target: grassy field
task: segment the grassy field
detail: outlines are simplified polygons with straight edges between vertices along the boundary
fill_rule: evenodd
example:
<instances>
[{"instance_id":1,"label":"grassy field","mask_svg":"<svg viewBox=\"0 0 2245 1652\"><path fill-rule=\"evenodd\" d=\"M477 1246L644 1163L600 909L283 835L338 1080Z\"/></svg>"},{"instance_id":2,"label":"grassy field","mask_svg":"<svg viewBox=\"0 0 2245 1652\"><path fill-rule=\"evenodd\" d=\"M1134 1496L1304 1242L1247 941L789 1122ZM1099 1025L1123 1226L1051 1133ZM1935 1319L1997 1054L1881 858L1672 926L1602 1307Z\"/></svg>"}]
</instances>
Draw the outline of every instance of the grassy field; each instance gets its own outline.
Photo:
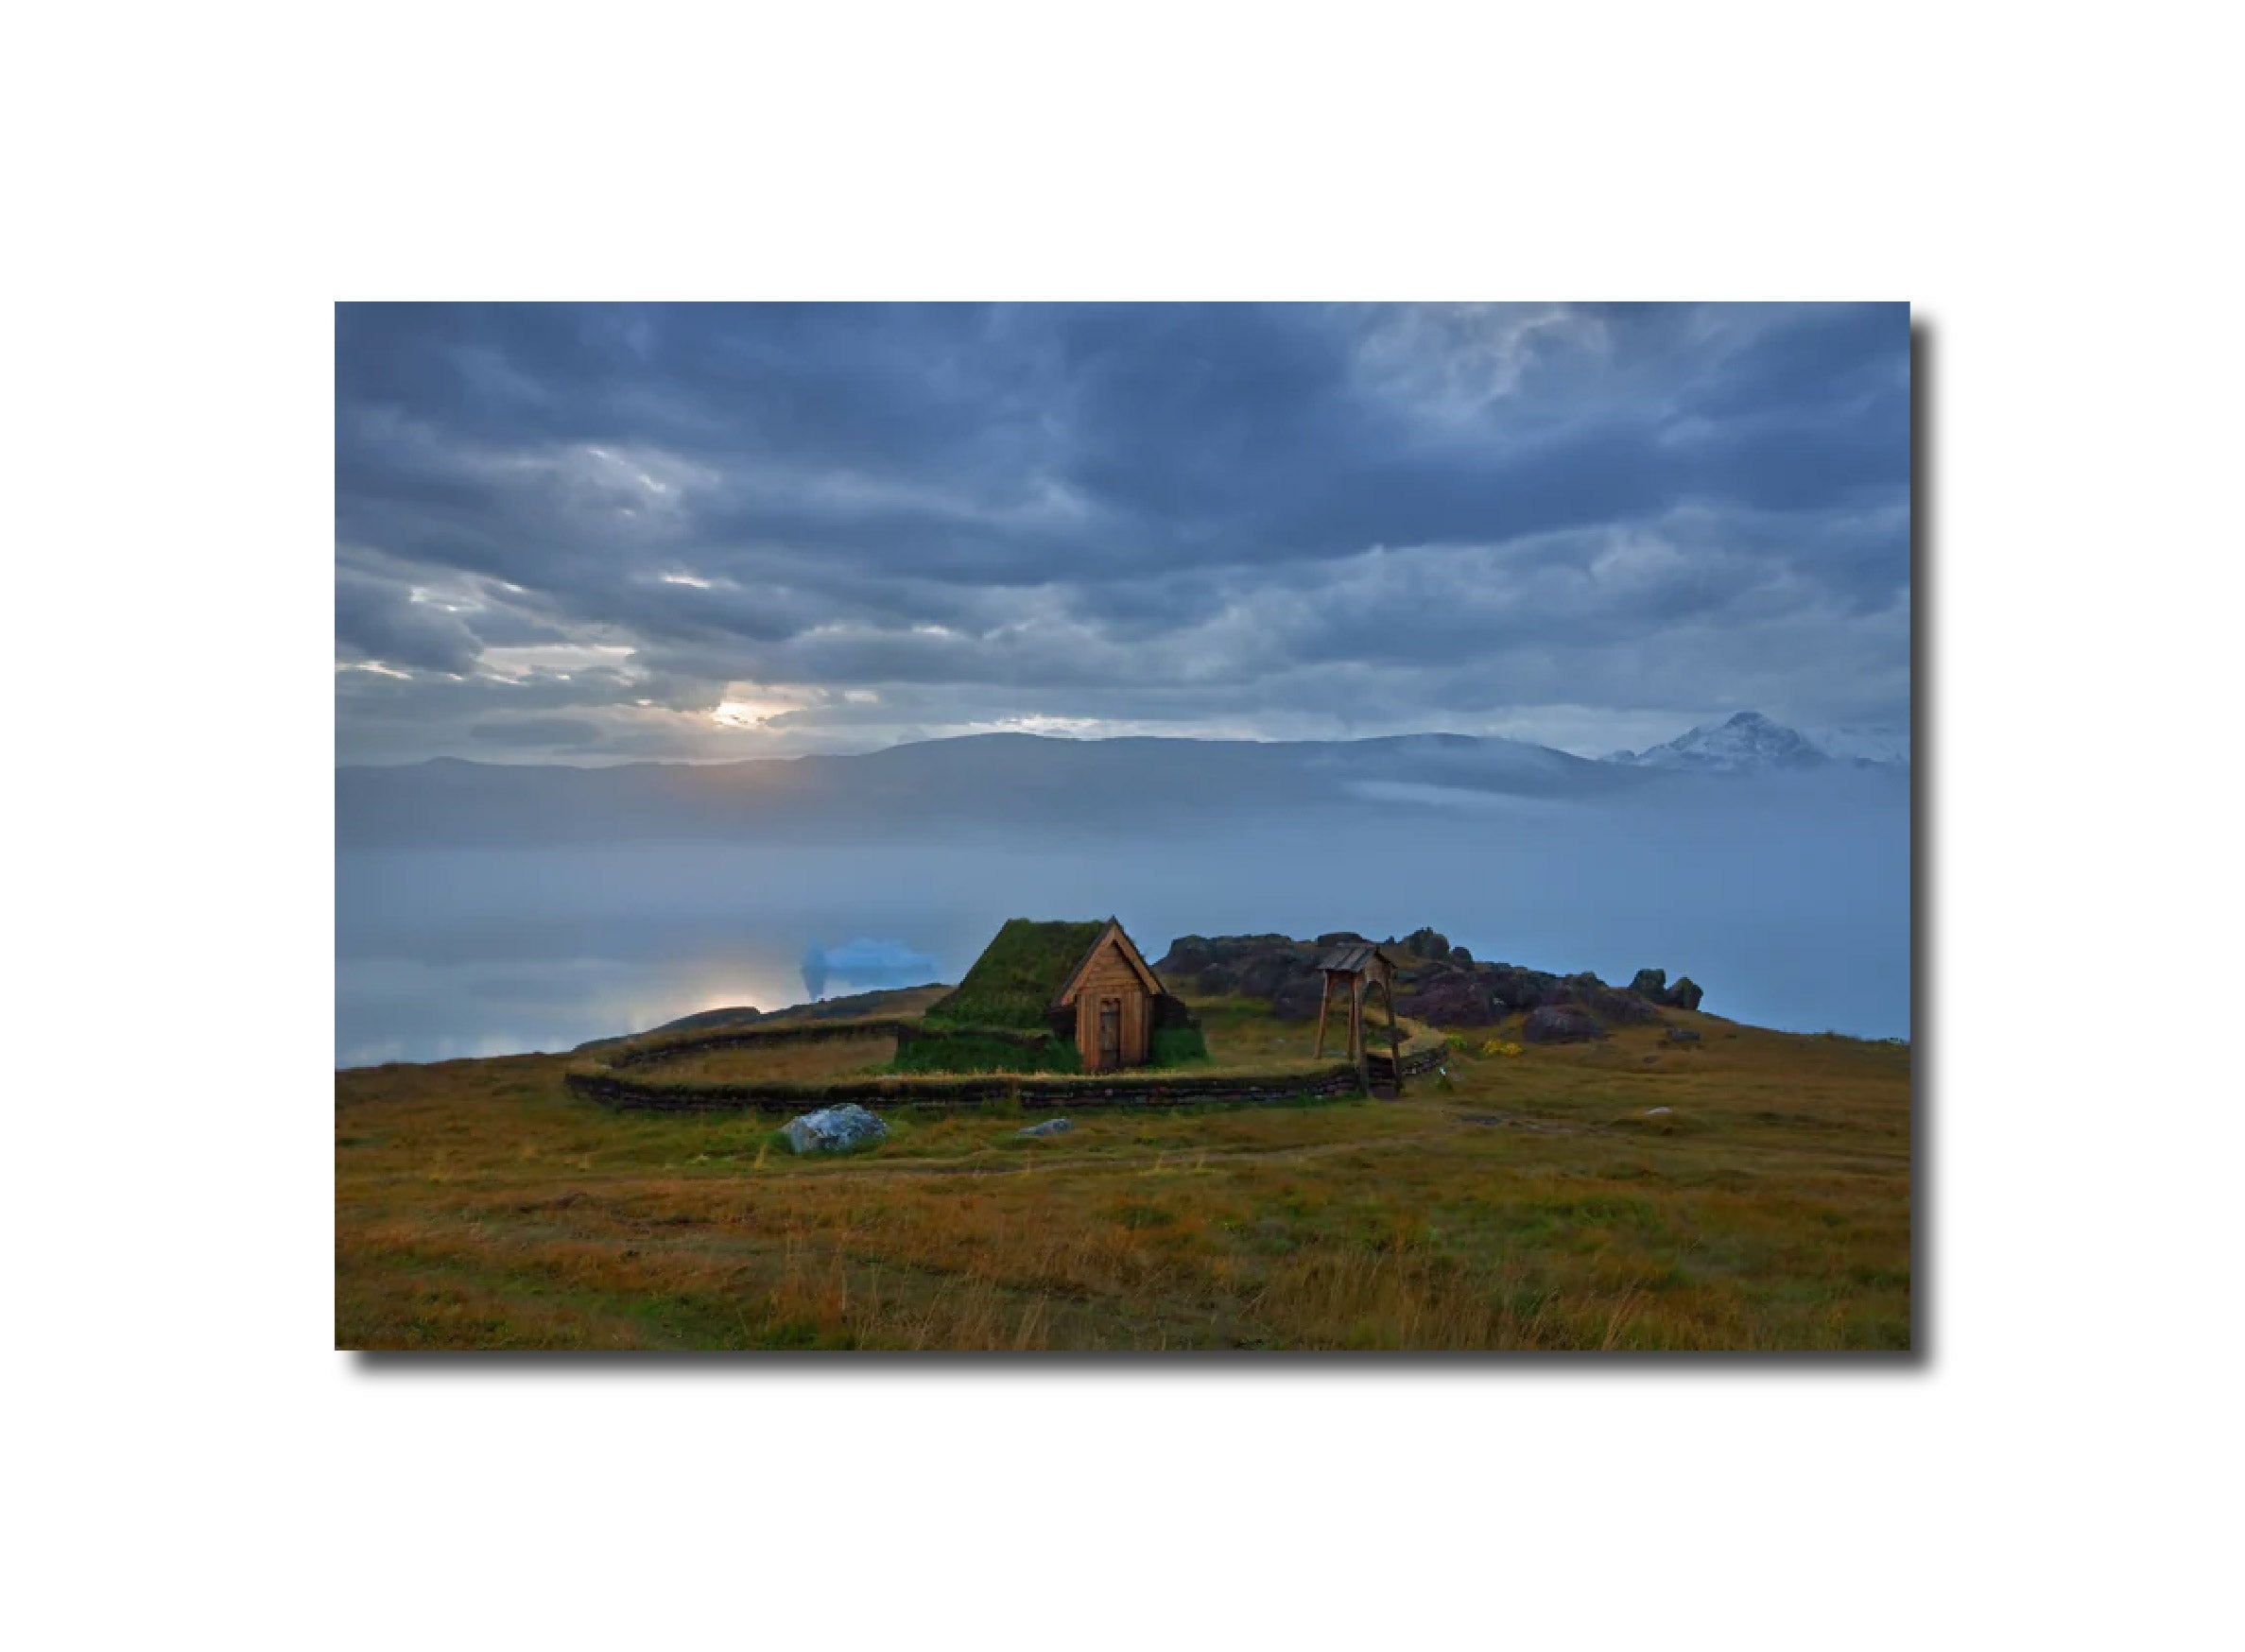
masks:
<instances>
[{"instance_id":1,"label":"grassy field","mask_svg":"<svg viewBox=\"0 0 2245 1652\"><path fill-rule=\"evenodd\" d=\"M1414 1079L1404 1099L1233 1110L1081 1112L1067 1135L1025 1141L1018 1117L905 1110L877 1150L838 1160L800 1160L774 1146L772 1116L615 1114L562 1090L562 1056L528 1056L337 1074L337 1345L354 1349L1333 1349L1907 1350L1910 1337L1909 1051L1897 1045L1779 1034L1672 1011L1702 1042L1670 1046L1658 1027L1623 1029L1605 1043L1452 1058L1446 1079ZM1310 1031L1231 1001L1201 1007L1217 1063L1307 1055ZM774 1060L839 1059L845 1052L815 1044L768 1052Z\"/></svg>"},{"instance_id":2,"label":"grassy field","mask_svg":"<svg viewBox=\"0 0 2245 1652\"><path fill-rule=\"evenodd\" d=\"M635 1070L648 1076L721 1083L767 1079L807 1080L868 1075L887 1069L895 1058L897 1040L890 1036L837 1038L800 1043L778 1042L699 1049L647 1064Z\"/></svg>"}]
</instances>

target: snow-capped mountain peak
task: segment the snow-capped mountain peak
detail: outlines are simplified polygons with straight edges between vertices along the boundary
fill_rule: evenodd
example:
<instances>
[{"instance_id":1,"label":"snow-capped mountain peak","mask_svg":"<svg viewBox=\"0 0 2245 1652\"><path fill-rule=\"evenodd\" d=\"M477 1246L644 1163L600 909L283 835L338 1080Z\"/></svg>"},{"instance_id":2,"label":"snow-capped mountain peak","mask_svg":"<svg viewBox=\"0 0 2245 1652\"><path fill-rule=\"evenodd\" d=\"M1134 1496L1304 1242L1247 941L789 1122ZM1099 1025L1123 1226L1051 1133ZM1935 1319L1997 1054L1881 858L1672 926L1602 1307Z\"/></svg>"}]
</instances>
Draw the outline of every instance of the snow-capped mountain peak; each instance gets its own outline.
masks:
<instances>
[{"instance_id":1,"label":"snow-capped mountain peak","mask_svg":"<svg viewBox=\"0 0 2245 1652\"><path fill-rule=\"evenodd\" d=\"M1879 764L1909 762L1907 736L1868 730L1835 730L1812 735L1776 722L1757 712L1740 712L1730 717L1699 725L1674 740L1635 752L1616 751L1605 761L1665 768L1733 771L1809 768L1831 763Z\"/></svg>"}]
</instances>

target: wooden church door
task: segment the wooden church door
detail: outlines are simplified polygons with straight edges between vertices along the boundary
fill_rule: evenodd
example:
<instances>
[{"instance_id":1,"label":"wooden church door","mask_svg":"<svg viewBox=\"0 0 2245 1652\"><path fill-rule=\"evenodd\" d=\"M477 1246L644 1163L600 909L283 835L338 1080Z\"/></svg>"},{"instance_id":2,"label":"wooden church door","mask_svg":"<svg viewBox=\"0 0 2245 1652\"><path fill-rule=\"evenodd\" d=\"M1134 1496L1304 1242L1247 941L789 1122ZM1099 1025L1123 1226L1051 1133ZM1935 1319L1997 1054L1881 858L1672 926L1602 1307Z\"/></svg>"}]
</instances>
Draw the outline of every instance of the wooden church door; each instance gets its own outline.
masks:
<instances>
[{"instance_id":1,"label":"wooden church door","mask_svg":"<svg viewBox=\"0 0 2245 1652\"><path fill-rule=\"evenodd\" d=\"M1121 1032L1121 1001L1116 998L1102 998L1098 1005L1098 1069L1105 1070L1118 1068L1122 1063Z\"/></svg>"}]
</instances>

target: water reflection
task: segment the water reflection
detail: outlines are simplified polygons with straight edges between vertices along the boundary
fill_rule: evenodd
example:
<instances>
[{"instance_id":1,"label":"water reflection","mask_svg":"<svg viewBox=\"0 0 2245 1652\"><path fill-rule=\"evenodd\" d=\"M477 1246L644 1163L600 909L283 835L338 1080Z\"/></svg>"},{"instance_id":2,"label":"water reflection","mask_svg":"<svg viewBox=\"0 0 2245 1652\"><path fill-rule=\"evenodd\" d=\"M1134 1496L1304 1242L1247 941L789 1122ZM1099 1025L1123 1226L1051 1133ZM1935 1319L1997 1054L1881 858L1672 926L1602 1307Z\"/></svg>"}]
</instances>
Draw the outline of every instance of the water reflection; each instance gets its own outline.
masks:
<instances>
[{"instance_id":1,"label":"water reflection","mask_svg":"<svg viewBox=\"0 0 2245 1652\"><path fill-rule=\"evenodd\" d=\"M1177 935L1352 929L1381 936L1432 923L1478 955L1626 979L1648 964L1702 982L1709 1010L1767 1025L1907 1036L1909 966L1908 796L1874 805L1797 790L1666 805L1657 817L1575 806L1496 812L1397 797L1319 818L1274 819L1251 830L1166 834L1157 810L1135 835L1103 841L959 840L852 848L728 843L617 845L601 849L355 851L337 855L337 1064L561 1049L710 1008L743 1004L769 1009L821 995L958 978L1006 917L1121 918L1152 955Z\"/></svg>"},{"instance_id":2,"label":"water reflection","mask_svg":"<svg viewBox=\"0 0 2245 1652\"><path fill-rule=\"evenodd\" d=\"M337 958L337 1064L340 1066L565 1049L593 1038L646 1028L700 1009L747 1005L768 1009L801 1001L800 979L792 962L782 955L746 948L732 956L704 956L675 962L606 956L492 959Z\"/></svg>"}]
</instances>

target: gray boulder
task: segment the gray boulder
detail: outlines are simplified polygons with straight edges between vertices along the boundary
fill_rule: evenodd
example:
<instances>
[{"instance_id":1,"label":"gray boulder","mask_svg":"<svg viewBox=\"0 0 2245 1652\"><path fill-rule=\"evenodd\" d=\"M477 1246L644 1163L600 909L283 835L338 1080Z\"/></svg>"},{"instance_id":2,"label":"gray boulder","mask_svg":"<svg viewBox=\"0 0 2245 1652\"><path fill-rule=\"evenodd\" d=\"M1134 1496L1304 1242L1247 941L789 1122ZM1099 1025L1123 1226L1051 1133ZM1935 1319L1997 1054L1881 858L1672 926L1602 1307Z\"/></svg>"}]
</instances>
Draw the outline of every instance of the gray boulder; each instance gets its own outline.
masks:
<instances>
[{"instance_id":1,"label":"gray boulder","mask_svg":"<svg viewBox=\"0 0 2245 1652\"><path fill-rule=\"evenodd\" d=\"M1072 1121L1064 1117L1052 1119L1037 1125L1024 1127L1014 1133L1021 1136L1041 1138L1057 1136L1070 1131L1073 1127Z\"/></svg>"},{"instance_id":2,"label":"gray boulder","mask_svg":"<svg viewBox=\"0 0 2245 1652\"><path fill-rule=\"evenodd\" d=\"M1667 1042L1681 1044L1701 1042L1701 1036L1697 1030L1670 1025L1666 1030L1665 1036Z\"/></svg>"},{"instance_id":3,"label":"gray boulder","mask_svg":"<svg viewBox=\"0 0 2245 1652\"><path fill-rule=\"evenodd\" d=\"M889 1133L885 1121L856 1103L841 1103L795 1117L783 1127L792 1151L798 1154L844 1150L867 1142L882 1140Z\"/></svg>"}]
</instances>

